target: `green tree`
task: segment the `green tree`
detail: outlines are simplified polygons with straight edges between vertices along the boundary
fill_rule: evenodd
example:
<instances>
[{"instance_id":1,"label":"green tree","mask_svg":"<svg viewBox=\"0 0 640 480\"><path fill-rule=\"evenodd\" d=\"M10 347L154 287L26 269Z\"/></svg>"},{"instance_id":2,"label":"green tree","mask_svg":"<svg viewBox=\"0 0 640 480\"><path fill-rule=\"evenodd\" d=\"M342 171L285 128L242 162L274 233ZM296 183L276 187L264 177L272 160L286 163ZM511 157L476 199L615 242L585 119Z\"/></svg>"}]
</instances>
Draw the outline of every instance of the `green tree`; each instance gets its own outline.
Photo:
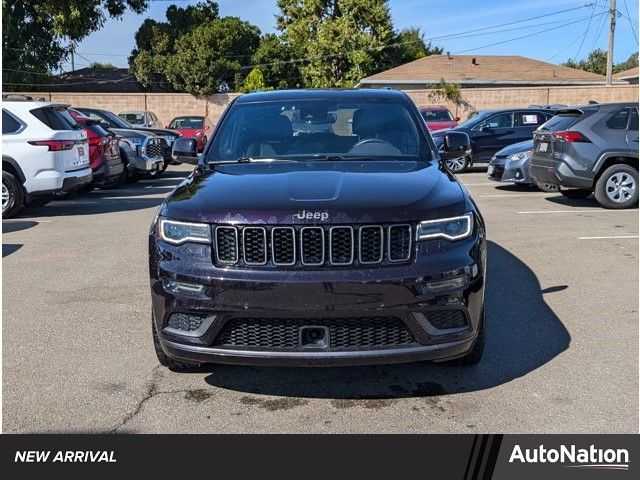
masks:
<instances>
[{"instance_id":1,"label":"green tree","mask_svg":"<svg viewBox=\"0 0 640 480\"><path fill-rule=\"evenodd\" d=\"M277 4L280 10L277 20L277 26L282 33L284 40L290 44L296 57L306 59L299 65L305 86L318 87L352 87L362 78L384 67L384 47L390 43L393 37L393 28L387 0L278 0Z\"/></svg>"},{"instance_id":2,"label":"green tree","mask_svg":"<svg viewBox=\"0 0 640 480\"><path fill-rule=\"evenodd\" d=\"M459 84L446 82L443 77L440 82L432 87L429 97L430 101L437 103L444 103L449 102L461 108L465 111L469 111L475 108L462 94L461 88Z\"/></svg>"},{"instance_id":3,"label":"green tree","mask_svg":"<svg viewBox=\"0 0 640 480\"><path fill-rule=\"evenodd\" d=\"M272 88L267 86L262 72L260 68L254 68L247 76L244 80L243 84L240 90L241 92L246 93L254 91L265 90L271 90Z\"/></svg>"},{"instance_id":4,"label":"green tree","mask_svg":"<svg viewBox=\"0 0 640 480\"><path fill-rule=\"evenodd\" d=\"M129 59L129 65L136 79L144 86L151 89L157 84L170 84L164 71L168 62L176 52L176 42L181 37L199 26L218 19L219 10L217 3L208 0L194 5L190 5L184 8L171 5L166 10L166 22L161 22L151 19L146 19L135 34L136 45Z\"/></svg>"},{"instance_id":5,"label":"green tree","mask_svg":"<svg viewBox=\"0 0 640 480\"><path fill-rule=\"evenodd\" d=\"M236 83L240 80L237 74L243 66L248 64L260 41L260 32L257 27L235 17L225 17L202 24L179 38L175 44L175 54L167 58L165 65L156 65L165 75L175 89L196 95L207 95L226 90L227 85L232 89L239 87Z\"/></svg>"},{"instance_id":6,"label":"green tree","mask_svg":"<svg viewBox=\"0 0 640 480\"><path fill-rule=\"evenodd\" d=\"M118 68L114 65L110 63L92 62L89 66L89 68L98 69L115 69Z\"/></svg>"},{"instance_id":7,"label":"green tree","mask_svg":"<svg viewBox=\"0 0 640 480\"><path fill-rule=\"evenodd\" d=\"M391 68L431 55L438 54L442 54L443 48L434 46L430 43L424 42L424 36L418 27L410 27L395 33L392 41L392 45L385 50L387 63L386 68Z\"/></svg>"},{"instance_id":8,"label":"green tree","mask_svg":"<svg viewBox=\"0 0 640 480\"><path fill-rule=\"evenodd\" d=\"M3 0L2 22L3 26L3 86L5 90L23 90L36 83L47 83L50 71L59 67L68 56L72 46L93 32L101 28L107 17L120 18L128 8L137 13L143 12L148 7L148 0L54 0L45 1Z\"/></svg>"},{"instance_id":9,"label":"green tree","mask_svg":"<svg viewBox=\"0 0 640 480\"><path fill-rule=\"evenodd\" d=\"M577 62L571 59L561 65L569 67L583 70L602 75L606 75L607 52L601 49L597 49L590 52L586 58ZM638 52L636 52L623 62L613 65L613 73L615 73L629 69L638 66Z\"/></svg>"},{"instance_id":10,"label":"green tree","mask_svg":"<svg viewBox=\"0 0 640 480\"><path fill-rule=\"evenodd\" d=\"M294 57L293 48L283 38L273 34L267 34L262 37L259 47L253 55L251 60L251 64L258 67L262 71L266 87L279 88L294 88L301 85L300 71L297 63L291 61Z\"/></svg>"}]
</instances>

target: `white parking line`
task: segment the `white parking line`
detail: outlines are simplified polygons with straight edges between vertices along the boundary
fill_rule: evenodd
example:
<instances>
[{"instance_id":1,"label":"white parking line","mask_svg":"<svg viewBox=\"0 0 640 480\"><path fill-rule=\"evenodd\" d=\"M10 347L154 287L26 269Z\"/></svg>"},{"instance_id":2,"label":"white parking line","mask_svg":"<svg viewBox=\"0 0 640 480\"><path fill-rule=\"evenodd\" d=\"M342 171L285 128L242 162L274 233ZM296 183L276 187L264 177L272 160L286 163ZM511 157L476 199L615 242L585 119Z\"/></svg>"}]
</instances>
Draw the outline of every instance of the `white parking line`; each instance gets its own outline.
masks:
<instances>
[{"instance_id":1,"label":"white parking line","mask_svg":"<svg viewBox=\"0 0 640 480\"><path fill-rule=\"evenodd\" d=\"M637 210L633 209L626 210L602 209L595 208L591 209L583 209L561 210L549 210L527 211L518 211L517 214L551 214L574 213L603 213L626 212L634 212L634 215L637 215Z\"/></svg>"},{"instance_id":2,"label":"white parking line","mask_svg":"<svg viewBox=\"0 0 640 480\"><path fill-rule=\"evenodd\" d=\"M546 196L550 194L548 193L517 193L515 194L488 194L480 195L477 197L484 198L492 198L513 197L527 197Z\"/></svg>"},{"instance_id":3,"label":"white parking line","mask_svg":"<svg viewBox=\"0 0 640 480\"><path fill-rule=\"evenodd\" d=\"M465 186L497 186L495 187L502 185L498 182L480 183L466 183L460 182Z\"/></svg>"},{"instance_id":4,"label":"white parking line","mask_svg":"<svg viewBox=\"0 0 640 480\"><path fill-rule=\"evenodd\" d=\"M579 240L589 240L608 239L636 239L640 237L637 235L622 235L620 236L605 236L583 237L578 237Z\"/></svg>"}]
</instances>

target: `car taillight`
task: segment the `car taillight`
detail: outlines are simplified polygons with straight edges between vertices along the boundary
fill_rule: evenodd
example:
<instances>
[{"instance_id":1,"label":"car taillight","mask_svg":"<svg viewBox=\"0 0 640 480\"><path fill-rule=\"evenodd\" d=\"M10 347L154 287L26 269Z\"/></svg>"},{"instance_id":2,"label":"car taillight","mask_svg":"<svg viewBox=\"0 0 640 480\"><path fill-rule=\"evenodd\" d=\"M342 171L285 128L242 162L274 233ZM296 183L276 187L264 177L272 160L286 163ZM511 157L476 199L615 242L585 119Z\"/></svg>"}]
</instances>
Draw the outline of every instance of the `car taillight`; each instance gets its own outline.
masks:
<instances>
[{"instance_id":1,"label":"car taillight","mask_svg":"<svg viewBox=\"0 0 640 480\"><path fill-rule=\"evenodd\" d=\"M90 146L99 146L103 144L103 138L96 136L92 137L90 137L88 141Z\"/></svg>"},{"instance_id":2,"label":"car taillight","mask_svg":"<svg viewBox=\"0 0 640 480\"><path fill-rule=\"evenodd\" d=\"M43 140L39 141L29 141L28 143L32 145L41 146L47 146L49 151L58 151L71 150L75 143L74 141L64 140Z\"/></svg>"},{"instance_id":3,"label":"car taillight","mask_svg":"<svg viewBox=\"0 0 640 480\"><path fill-rule=\"evenodd\" d=\"M551 134L557 139L563 140L569 143L575 142L579 142L590 143L589 139L579 132L573 131L558 131Z\"/></svg>"}]
</instances>

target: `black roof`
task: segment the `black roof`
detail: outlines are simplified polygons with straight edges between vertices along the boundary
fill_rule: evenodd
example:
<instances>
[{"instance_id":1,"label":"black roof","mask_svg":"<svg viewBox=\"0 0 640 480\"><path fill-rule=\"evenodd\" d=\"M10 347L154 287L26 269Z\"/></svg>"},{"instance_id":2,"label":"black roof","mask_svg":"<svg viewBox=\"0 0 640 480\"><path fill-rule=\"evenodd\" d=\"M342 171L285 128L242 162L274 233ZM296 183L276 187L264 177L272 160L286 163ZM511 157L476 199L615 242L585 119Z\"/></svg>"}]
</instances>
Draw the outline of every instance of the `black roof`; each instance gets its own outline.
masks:
<instances>
[{"instance_id":1,"label":"black roof","mask_svg":"<svg viewBox=\"0 0 640 480\"><path fill-rule=\"evenodd\" d=\"M237 102L242 103L280 101L311 100L318 100L322 99L350 101L368 99L406 100L408 98L405 93L397 90L387 89L297 89L293 90L282 90L254 92L243 95L238 98Z\"/></svg>"}]
</instances>

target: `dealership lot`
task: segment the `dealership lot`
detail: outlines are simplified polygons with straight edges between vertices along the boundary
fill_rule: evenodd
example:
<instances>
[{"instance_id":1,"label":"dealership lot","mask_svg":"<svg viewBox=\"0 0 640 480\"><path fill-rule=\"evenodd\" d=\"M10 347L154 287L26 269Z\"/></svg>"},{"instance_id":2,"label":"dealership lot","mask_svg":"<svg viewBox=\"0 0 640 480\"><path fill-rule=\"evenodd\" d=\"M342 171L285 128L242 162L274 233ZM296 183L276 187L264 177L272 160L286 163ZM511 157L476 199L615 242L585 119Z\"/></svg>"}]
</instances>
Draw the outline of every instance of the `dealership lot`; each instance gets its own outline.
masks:
<instances>
[{"instance_id":1,"label":"dealership lot","mask_svg":"<svg viewBox=\"0 0 640 480\"><path fill-rule=\"evenodd\" d=\"M482 168L460 175L485 217L490 242L487 293L488 345L482 364L469 369L423 364L376 367L310 369L215 366L196 373L175 374L157 365L151 341L146 243L149 223L161 201L188 172L187 166L173 167L160 179L143 181L115 191L100 191L24 212L16 219L3 221L3 429L11 433L42 432L308 432L427 432L431 433L502 432L583 432L616 433L637 431L638 416L638 210L602 210L593 198L571 202L558 194L546 193L490 182Z\"/></svg>"}]
</instances>

